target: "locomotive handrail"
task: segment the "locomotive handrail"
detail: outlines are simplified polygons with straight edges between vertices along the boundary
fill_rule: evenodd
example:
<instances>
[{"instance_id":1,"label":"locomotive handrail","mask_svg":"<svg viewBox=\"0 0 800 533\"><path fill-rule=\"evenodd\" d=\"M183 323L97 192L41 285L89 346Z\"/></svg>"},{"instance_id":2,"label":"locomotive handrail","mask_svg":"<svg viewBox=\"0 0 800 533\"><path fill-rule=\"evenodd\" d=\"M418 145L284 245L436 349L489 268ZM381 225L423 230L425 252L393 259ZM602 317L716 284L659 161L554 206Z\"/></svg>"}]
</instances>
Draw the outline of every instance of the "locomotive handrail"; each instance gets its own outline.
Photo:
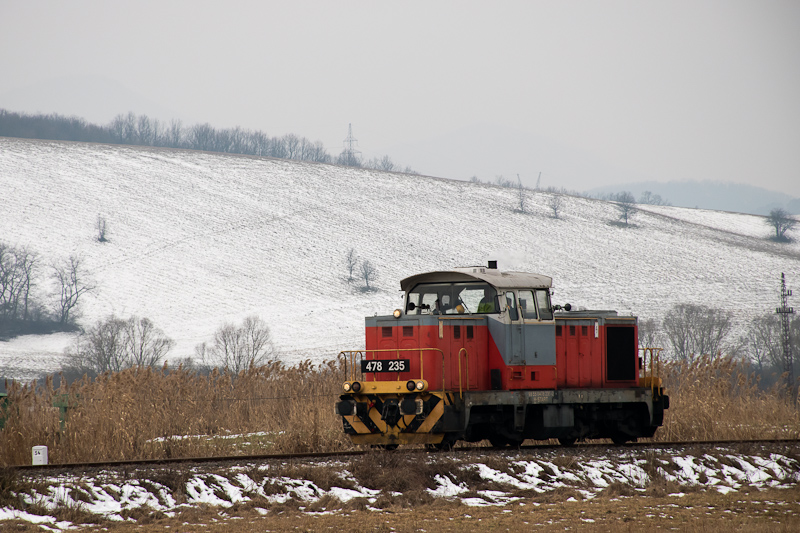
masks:
<instances>
[{"instance_id":1,"label":"locomotive handrail","mask_svg":"<svg viewBox=\"0 0 800 533\"><path fill-rule=\"evenodd\" d=\"M649 360L649 372L651 393L653 393L655 398L657 390L655 377L660 377L660 354L663 348L655 347L645 347L643 348L639 348L643 353L645 361L643 368L645 374L644 378L648 378L648 351L650 355Z\"/></svg>"},{"instance_id":2,"label":"locomotive handrail","mask_svg":"<svg viewBox=\"0 0 800 533\"><path fill-rule=\"evenodd\" d=\"M355 370L356 366L354 360L357 354L360 354L363 361L365 354L380 352L397 352L397 359L401 358L400 351L418 351L420 360L420 374L419 379L424 379L424 372L423 351L430 351L439 352L442 358L442 391L445 391L445 367L444 354L443 350L436 348L392 348L388 349L355 350L341 351L339 357L345 356L345 379L348 375L347 368L347 356L349 353L350 359L350 381L356 381Z\"/></svg>"},{"instance_id":3,"label":"locomotive handrail","mask_svg":"<svg viewBox=\"0 0 800 533\"><path fill-rule=\"evenodd\" d=\"M459 379L459 396L463 399L462 383L461 368L461 360L462 352L466 359L465 367L466 375L466 390L469 391L469 358L468 354L467 349L462 347L459 351L457 358L458 359Z\"/></svg>"}]
</instances>

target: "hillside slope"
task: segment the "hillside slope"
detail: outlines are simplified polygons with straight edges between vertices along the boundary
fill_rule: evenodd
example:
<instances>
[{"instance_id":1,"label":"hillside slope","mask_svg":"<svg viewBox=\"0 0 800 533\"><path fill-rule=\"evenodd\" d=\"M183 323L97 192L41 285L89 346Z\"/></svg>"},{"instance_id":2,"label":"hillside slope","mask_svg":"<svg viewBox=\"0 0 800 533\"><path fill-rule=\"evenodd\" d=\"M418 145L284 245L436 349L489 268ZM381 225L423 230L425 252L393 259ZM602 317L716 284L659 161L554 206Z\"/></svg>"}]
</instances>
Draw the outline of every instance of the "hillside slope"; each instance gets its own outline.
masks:
<instances>
[{"instance_id":1,"label":"hillside slope","mask_svg":"<svg viewBox=\"0 0 800 533\"><path fill-rule=\"evenodd\" d=\"M792 280L800 278L800 244L772 244L763 217L669 207L645 207L627 229L610 223L618 217L614 205L598 200L564 196L563 217L550 218L546 193L529 193L529 213L514 213L518 191L488 185L283 160L173 150L0 138L0 240L39 251L45 264L73 253L82 255L99 288L83 305L84 325L111 314L148 316L178 343L170 358L192 356L196 344L208 340L222 323L258 313L271 327L275 343L287 359L332 357L341 350L363 346L363 316L389 312L400 305L399 279L417 272L483 263L496 258L503 270L530 270L554 277L555 302L632 312L644 318L660 318L671 305L683 302L716 305L735 312L739 324L775 309L781 271ZM28 375L30 370L54 370L69 336L25 337L0 344L0 374ZM348 282L344 257L350 248L377 267L376 291L363 293L360 281ZM94 227L99 214L107 218L110 242L98 243Z\"/></svg>"}]
</instances>

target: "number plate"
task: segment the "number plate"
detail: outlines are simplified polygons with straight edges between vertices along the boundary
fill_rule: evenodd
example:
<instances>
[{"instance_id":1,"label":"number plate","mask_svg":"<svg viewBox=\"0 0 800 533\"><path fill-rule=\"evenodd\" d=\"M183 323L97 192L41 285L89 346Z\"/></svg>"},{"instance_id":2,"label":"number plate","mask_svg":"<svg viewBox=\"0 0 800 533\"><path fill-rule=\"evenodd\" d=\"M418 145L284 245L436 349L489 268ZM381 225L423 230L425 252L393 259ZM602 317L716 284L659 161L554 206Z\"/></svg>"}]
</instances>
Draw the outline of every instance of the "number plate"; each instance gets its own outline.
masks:
<instances>
[{"instance_id":1,"label":"number plate","mask_svg":"<svg viewBox=\"0 0 800 533\"><path fill-rule=\"evenodd\" d=\"M375 372L406 372L410 371L410 360L406 359L394 359L390 360L361 360L361 369L362 373Z\"/></svg>"}]
</instances>

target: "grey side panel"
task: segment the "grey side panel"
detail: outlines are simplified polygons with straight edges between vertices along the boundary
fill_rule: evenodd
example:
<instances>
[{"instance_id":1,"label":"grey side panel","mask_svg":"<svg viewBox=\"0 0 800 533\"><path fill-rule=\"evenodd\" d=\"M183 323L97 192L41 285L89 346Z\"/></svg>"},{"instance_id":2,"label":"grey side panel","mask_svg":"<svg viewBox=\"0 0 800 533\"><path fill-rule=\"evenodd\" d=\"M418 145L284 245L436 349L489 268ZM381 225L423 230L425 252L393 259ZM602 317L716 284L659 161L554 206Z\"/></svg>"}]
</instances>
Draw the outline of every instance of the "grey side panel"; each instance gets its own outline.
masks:
<instances>
[{"instance_id":1,"label":"grey side panel","mask_svg":"<svg viewBox=\"0 0 800 533\"><path fill-rule=\"evenodd\" d=\"M512 352L511 347L511 335L510 326L501 322L493 318L488 318L488 327L491 338L497 347L505 363L510 365L511 356Z\"/></svg>"},{"instance_id":2,"label":"grey side panel","mask_svg":"<svg viewBox=\"0 0 800 533\"><path fill-rule=\"evenodd\" d=\"M541 324L527 324L523 326L524 344L524 365L556 365L556 350L555 327L554 323L543 323Z\"/></svg>"},{"instance_id":3,"label":"grey side panel","mask_svg":"<svg viewBox=\"0 0 800 533\"><path fill-rule=\"evenodd\" d=\"M556 365L556 358L555 324L551 323L521 324L505 324L489 317L488 322L490 333L506 365ZM517 330L520 334L514 334Z\"/></svg>"}]
</instances>

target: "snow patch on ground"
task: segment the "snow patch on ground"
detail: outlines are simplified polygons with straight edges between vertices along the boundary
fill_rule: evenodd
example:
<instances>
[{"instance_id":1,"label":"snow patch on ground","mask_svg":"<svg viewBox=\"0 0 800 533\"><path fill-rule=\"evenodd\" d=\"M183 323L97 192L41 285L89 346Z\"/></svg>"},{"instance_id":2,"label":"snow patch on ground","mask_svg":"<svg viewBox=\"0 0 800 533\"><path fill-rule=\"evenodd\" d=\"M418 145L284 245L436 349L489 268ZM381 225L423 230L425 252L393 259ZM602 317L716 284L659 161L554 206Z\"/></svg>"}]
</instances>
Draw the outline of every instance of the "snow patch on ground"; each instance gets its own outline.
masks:
<instances>
[{"instance_id":1,"label":"snow patch on ground","mask_svg":"<svg viewBox=\"0 0 800 533\"><path fill-rule=\"evenodd\" d=\"M750 488L790 488L800 483L800 462L792 456L773 453L761 455L735 453L728 450L720 449L702 454L686 453L679 455L664 451L649 455L635 450L613 455L576 456L569 461L569 466L558 467L541 453L524 457L509 453L506 457L508 468L499 470L478 459L449 467L450 471L433 475L434 487L424 490L433 497L459 501L466 506L507 506L513 504L539 504L530 498L565 488L564 501L594 498L613 484L628 486L635 491L642 491L652 484L666 481L691 490L713 490L725 493ZM205 505L227 509L237 503L254 502L262 514L269 512L270 507L295 500L306 506L327 498L344 503L359 499L364 500L368 509L380 510L372 506L380 497L398 498L403 494L362 487L347 470L346 463L329 461L317 464L318 468L336 469L344 486L332 486L326 491L311 480L268 474L272 468L259 464L234 467L213 473L194 467L183 486L184 502L179 504L171 489L154 479L148 479L147 471L121 476L111 471L103 471L93 475L67 474L36 480L29 491L14 495L21 503L20 508L0 507L0 521L18 520L53 529L68 529L73 526L50 515L33 514L26 510L29 506L52 510L62 507L82 510L114 521L124 520L125 513L140 509L162 512L171 517L185 507ZM459 481L460 472L474 472L482 481L480 490L472 489L466 481ZM317 513L337 512L338 506L328 509L313 509ZM438 458L434 455L422 460L436 463ZM670 493L678 499L686 494L682 491ZM259 472L258 481L251 476L253 471Z\"/></svg>"}]
</instances>

